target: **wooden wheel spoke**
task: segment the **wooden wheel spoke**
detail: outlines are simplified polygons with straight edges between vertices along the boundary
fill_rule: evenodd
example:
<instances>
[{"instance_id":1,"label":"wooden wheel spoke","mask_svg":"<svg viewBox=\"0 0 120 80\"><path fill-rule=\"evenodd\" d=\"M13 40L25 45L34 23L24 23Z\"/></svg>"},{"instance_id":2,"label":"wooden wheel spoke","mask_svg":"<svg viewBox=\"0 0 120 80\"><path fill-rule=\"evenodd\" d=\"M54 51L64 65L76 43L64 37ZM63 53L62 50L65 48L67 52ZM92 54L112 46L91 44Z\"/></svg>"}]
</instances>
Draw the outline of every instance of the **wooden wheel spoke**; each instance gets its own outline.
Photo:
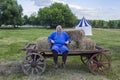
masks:
<instances>
[{"instance_id":1,"label":"wooden wheel spoke","mask_svg":"<svg viewBox=\"0 0 120 80\"><path fill-rule=\"evenodd\" d=\"M103 73L101 74L105 73L103 69L99 68L98 68L97 72L99 73Z\"/></svg>"},{"instance_id":2,"label":"wooden wheel spoke","mask_svg":"<svg viewBox=\"0 0 120 80\"><path fill-rule=\"evenodd\" d=\"M109 62L102 62L103 66L105 64L109 64Z\"/></svg>"},{"instance_id":3,"label":"wooden wheel spoke","mask_svg":"<svg viewBox=\"0 0 120 80\"><path fill-rule=\"evenodd\" d=\"M43 68L39 66L37 66L37 68L43 71Z\"/></svg>"},{"instance_id":4,"label":"wooden wheel spoke","mask_svg":"<svg viewBox=\"0 0 120 80\"><path fill-rule=\"evenodd\" d=\"M97 71L98 67L96 66L92 66L94 67L91 67L93 71Z\"/></svg>"},{"instance_id":5,"label":"wooden wheel spoke","mask_svg":"<svg viewBox=\"0 0 120 80\"><path fill-rule=\"evenodd\" d=\"M43 64L45 63L43 62L38 62L38 65Z\"/></svg>"},{"instance_id":6,"label":"wooden wheel spoke","mask_svg":"<svg viewBox=\"0 0 120 80\"><path fill-rule=\"evenodd\" d=\"M97 61L93 59L92 58L91 63L93 63L97 64L99 62Z\"/></svg>"},{"instance_id":7,"label":"wooden wheel spoke","mask_svg":"<svg viewBox=\"0 0 120 80\"><path fill-rule=\"evenodd\" d=\"M109 63L108 62L104 62L101 64L100 62L101 66L98 66L98 73L101 73L102 74L106 72L109 68Z\"/></svg>"},{"instance_id":8,"label":"wooden wheel spoke","mask_svg":"<svg viewBox=\"0 0 120 80\"><path fill-rule=\"evenodd\" d=\"M38 62L42 59L39 58L39 60L38 58L36 62Z\"/></svg>"},{"instance_id":9,"label":"wooden wheel spoke","mask_svg":"<svg viewBox=\"0 0 120 80\"><path fill-rule=\"evenodd\" d=\"M28 67L32 66L30 65L32 64L26 64L23 66Z\"/></svg>"},{"instance_id":10,"label":"wooden wheel spoke","mask_svg":"<svg viewBox=\"0 0 120 80\"><path fill-rule=\"evenodd\" d=\"M34 75L34 70L36 69L32 68L31 75Z\"/></svg>"},{"instance_id":11,"label":"wooden wheel spoke","mask_svg":"<svg viewBox=\"0 0 120 80\"><path fill-rule=\"evenodd\" d=\"M27 73L31 68L32 67L29 67L26 69Z\"/></svg>"},{"instance_id":12,"label":"wooden wheel spoke","mask_svg":"<svg viewBox=\"0 0 120 80\"><path fill-rule=\"evenodd\" d=\"M40 74L39 70L36 68L35 69L37 74Z\"/></svg>"},{"instance_id":13,"label":"wooden wheel spoke","mask_svg":"<svg viewBox=\"0 0 120 80\"><path fill-rule=\"evenodd\" d=\"M39 62L45 60L43 59L39 59L41 58L37 59L36 63L37 62Z\"/></svg>"},{"instance_id":14,"label":"wooden wheel spoke","mask_svg":"<svg viewBox=\"0 0 120 80\"><path fill-rule=\"evenodd\" d=\"M25 62L30 64L32 61L33 60L25 60Z\"/></svg>"},{"instance_id":15,"label":"wooden wheel spoke","mask_svg":"<svg viewBox=\"0 0 120 80\"><path fill-rule=\"evenodd\" d=\"M110 68L109 64L107 65L103 65L102 67L107 70Z\"/></svg>"},{"instance_id":16,"label":"wooden wheel spoke","mask_svg":"<svg viewBox=\"0 0 120 80\"><path fill-rule=\"evenodd\" d=\"M101 67L96 66L95 70L94 67L92 71L99 73L100 73L103 72L101 73L105 72L101 69L99 68Z\"/></svg>"},{"instance_id":17,"label":"wooden wheel spoke","mask_svg":"<svg viewBox=\"0 0 120 80\"><path fill-rule=\"evenodd\" d=\"M90 66L93 67L91 66L96 66L98 64L96 64L92 62L92 64L90 61Z\"/></svg>"},{"instance_id":18,"label":"wooden wheel spoke","mask_svg":"<svg viewBox=\"0 0 120 80\"><path fill-rule=\"evenodd\" d=\"M104 65L101 67L103 71L105 69L108 67Z\"/></svg>"}]
</instances>

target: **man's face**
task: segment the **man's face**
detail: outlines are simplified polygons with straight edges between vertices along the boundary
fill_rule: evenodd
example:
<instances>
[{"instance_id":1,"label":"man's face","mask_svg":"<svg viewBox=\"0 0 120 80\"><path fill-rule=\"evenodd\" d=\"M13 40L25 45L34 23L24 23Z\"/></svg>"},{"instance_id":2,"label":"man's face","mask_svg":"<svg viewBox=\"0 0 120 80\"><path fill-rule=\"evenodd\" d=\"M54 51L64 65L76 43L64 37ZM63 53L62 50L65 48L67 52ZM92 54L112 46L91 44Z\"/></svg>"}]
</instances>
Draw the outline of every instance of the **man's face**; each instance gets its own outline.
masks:
<instances>
[{"instance_id":1,"label":"man's face","mask_svg":"<svg viewBox=\"0 0 120 80\"><path fill-rule=\"evenodd\" d=\"M57 32L62 32L62 27L61 26L57 26L57 30L56 28Z\"/></svg>"}]
</instances>

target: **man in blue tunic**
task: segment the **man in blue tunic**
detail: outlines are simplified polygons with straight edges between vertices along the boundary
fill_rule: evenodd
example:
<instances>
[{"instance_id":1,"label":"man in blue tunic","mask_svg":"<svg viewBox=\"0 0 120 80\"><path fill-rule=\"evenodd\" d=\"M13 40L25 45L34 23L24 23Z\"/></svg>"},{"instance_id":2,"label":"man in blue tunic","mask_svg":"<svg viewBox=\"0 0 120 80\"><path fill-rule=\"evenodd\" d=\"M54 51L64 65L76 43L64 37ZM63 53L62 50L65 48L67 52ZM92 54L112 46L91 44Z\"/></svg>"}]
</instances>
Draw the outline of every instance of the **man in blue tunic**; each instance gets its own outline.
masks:
<instances>
[{"instance_id":1,"label":"man in blue tunic","mask_svg":"<svg viewBox=\"0 0 120 80\"><path fill-rule=\"evenodd\" d=\"M53 54L53 58L56 70L58 67L58 54L61 54L62 56L62 67L65 68L66 58L67 60L67 55L69 50L67 46L67 43L68 45L71 41L70 37L69 36L66 32L62 31L62 26L60 25L59 24L56 28L56 32L53 32L48 38L48 42L52 43L52 45L51 50Z\"/></svg>"}]
</instances>

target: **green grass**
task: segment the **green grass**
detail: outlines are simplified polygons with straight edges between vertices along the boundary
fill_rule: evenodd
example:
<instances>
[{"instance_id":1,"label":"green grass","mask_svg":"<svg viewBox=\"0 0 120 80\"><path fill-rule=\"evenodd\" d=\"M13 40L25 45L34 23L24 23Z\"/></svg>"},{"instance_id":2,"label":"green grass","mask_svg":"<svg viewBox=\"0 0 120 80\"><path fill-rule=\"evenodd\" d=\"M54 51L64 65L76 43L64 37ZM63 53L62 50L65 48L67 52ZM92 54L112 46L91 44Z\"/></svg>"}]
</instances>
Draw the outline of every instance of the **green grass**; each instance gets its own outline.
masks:
<instances>
[{"instance_id":1,"label":"green grass","mask_svg":"<svg viewBox=\"0 0 120 80\"><path fill-rule=\"evenodd\" d=\"M1 50L0 57L0 62L15 60L19 60L23 57L23 53L21 52L20 48L25 47L23 46L27 43L35 43L37 38L47 36L51 33L51 30L41 29L37 29L32 28L28 29L13 29L15 30L10 29L9 31L9 29L5 30L7 29L3 30L4 29L0 30L0 52ZM16 58L17 57L19 58Z\"/></svg>"},{"instance_id":2,"label":"green grass","mask_svg":"<svg viewBox=\"0 0 120 80\"><path fill-rule=\"evenodd\" d=\"M67 69L65 70L61 69L61 68L57 70L54 70L53 65L52 58L50 58L46 59L47 65L47 67L45 71L41 76L35 77L29 77L22 74L18 74L7 77L0 77L0 80L107 80L105 79L112 80L119 80L120 78L120 41L120 29L93 29L93 36L86 36L93 39L96 43L98 45L105 48L110 50L110 54L108 54L111 58L112 63L112 67L110 71L110 72L105 75L94 75L91 73L89 73L88 68L81 63L80 58L79 56L74 56L70 57L70 55L67 60ZM35 43L37 38L42 37L48 36L53 30L48 29L30 28L20 28L16 29L0 29L0 63L3 64L7 62L14 61L21 61L25 55L25 52L20 50L26 43ZM60 58L59 62L60 64L61 58L61 57L58 58Z\"/></svg>"},{"instance_id":3,"label":"green grass","mask_svg":"<svg viewBox=\"0 0 120 80\"><path fill-rule=\"evenodd\" d=\"M110 54L112 57L112 61L113 59L120 60L119 58L120 56L119 52L120 54L120 29L93 29L93 36L90 37L94 40L96 41L94 42L98 43L96 44L102 46L102 47L110 49Z\"/></svg>"}]
</instances>

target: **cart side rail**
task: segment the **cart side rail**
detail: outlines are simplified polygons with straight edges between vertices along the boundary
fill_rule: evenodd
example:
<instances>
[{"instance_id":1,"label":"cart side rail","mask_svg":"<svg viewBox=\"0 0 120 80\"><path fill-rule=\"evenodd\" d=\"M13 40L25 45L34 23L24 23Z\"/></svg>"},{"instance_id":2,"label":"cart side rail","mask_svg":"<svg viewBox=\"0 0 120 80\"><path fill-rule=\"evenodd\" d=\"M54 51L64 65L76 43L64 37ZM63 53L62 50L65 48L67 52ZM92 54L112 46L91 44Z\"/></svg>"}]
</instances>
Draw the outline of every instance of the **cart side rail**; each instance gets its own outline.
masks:
<instances>
[{"instance_id":1,"label":"cart side rail","mask_svg":"<svg viewBox=\"0 0 120 80\"><path fill-rule=\"evenodd\" d=\"M95 46L96 49L94 50L69 50L69 53L67 54L83 54L96 53L101 53L110 51L99 46ZM43 53L47 52L51 52L51 50L49 49L36 49L36 44L34 44L28 43L30 44L26 44L24 48L23 48L20 50L26 51L39 52L45 52Z\"/></svg>"}]
</instances>

